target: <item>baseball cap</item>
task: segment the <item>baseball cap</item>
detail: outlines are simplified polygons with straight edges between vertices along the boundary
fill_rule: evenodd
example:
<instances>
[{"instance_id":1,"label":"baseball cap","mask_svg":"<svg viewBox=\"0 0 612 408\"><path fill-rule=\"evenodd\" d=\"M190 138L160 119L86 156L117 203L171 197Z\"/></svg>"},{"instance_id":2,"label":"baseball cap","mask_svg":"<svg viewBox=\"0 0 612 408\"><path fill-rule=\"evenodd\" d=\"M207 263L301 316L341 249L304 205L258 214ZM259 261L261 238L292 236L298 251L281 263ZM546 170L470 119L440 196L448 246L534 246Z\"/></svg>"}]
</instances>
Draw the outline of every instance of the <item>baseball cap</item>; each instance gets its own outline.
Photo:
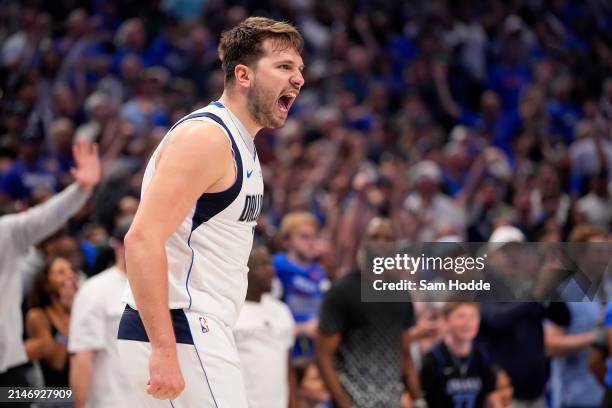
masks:
<instances>
[{"instance_id":1,"label":"baseball cap","mask_svg":"<svg viewBox=\"0 0 612 408\"><path fill-rule=\"evenodd\" d=\"M508 225L504 225L499 227L494 230L489 239L488 250L493 251L499 249L508 243L518 243L525 242L526 238L524 234L517 228L513 226Z\"/></svg>"},{"instance_id":2,"label":"baseball cap","mask_svg":"<svg viewBox=\"0 0 612 408\"><path fill-rule=\"evenodd\" d=\"M507 225L496 228L489 238L489 242L496 243L522 242L525 242L525 237L523 233L517 228L513 226Z\"/></svg>"},{"instance_id":3,"label":"baseball cap","mask_svg":"<svg viewBox=\"0 0 612 408\"><path fill-rule=\"evenodd\" d=\"M433 180L436 182L440 182L442 178L442 173L438 164L430 160L424 160L413 166L409 171L409 176L412 183L416 183L423 178L428 178Z\"/></svg>"}]
</instances>

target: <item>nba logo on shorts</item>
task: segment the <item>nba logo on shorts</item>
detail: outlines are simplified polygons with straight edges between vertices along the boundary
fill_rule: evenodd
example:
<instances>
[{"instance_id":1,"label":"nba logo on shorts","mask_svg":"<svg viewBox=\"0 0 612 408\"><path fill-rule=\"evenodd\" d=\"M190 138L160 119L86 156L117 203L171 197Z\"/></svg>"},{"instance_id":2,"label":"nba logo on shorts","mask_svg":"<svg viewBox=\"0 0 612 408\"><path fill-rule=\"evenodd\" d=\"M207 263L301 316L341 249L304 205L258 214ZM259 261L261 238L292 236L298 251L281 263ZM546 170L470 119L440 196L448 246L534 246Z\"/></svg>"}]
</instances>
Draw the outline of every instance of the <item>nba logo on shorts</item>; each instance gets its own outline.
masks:
<instances>
[{"instance_id":1,"label":"nba logo on shorts","mask_svg":"<svg viewBox=\"0 0 612 408\"><path fill-rule=\"evenodd\" d=\"M209 330L209 328L206 320L205 317L199 317L199 320L201 327L203 333L207 333Z\"/></svg>"}]
</instances>

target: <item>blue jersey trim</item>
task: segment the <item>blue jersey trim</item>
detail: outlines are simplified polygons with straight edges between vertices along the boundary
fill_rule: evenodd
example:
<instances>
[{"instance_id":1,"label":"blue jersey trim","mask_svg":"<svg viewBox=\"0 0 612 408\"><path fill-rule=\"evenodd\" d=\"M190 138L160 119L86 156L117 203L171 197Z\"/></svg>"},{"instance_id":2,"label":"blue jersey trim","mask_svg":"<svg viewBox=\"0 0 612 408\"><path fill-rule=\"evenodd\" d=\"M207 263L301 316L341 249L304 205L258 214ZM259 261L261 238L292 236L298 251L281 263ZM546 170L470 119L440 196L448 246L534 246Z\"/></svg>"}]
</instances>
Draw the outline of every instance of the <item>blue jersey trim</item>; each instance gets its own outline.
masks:
<instances>
[{"instance_id":1,"label":"blue jersey trim","mask_svg":"<svg viewBox=\"0 0 612 408\"><path fill-rule=\"evenodd\" d=\"M192 114L186 117L177 123L178 124L190 119L205 117L211 119L223 128L227 133L231 141L232 149L237 171L236 179L233 185L224 191L212 193L205 193L201 195L196 204L196 208L193 216L192 231L228 207L238 196L242 187L243 175L243 167L240 152L232 134L221 118L214 114L206 112Z\"/></svg>"},{"instance_id":2,"label":"blue jersey trim","mask_svg":"<svg viewBox=\"0 0 612 408\"><path fill-rule=\"evenodd\" d=\"M252 144L253 156L253 160L256 161L257 159L257 152L256 147L254 141ZM218 107L224 109L228 109L219 101L212 101L211 104ZM247 148L249 151L251 146L245 141L246 146L247 144Z\"/></svg>"},{"instance_id":3,"label":"blue jersey trim","mask_svg":"<svg viewBox=\"0 0 612 408\"><path fill-rule=\"evenodd\" d=\"M194 250L193 249L190 244L191 237L193 232L193 228L190 232L187 242L187 244L192 253L191 258L191 260L185 283L187 293L189 297L189 302L188 311L191 307L192 301L192 299L188 286L189 277L192 270L195 254Z\"/></svg>"},{"instance_id":4,"label":"blue jersey trim","mask_svg":"<svg viewBox=\"0 0 612 408\"><path fill-rule=\"evenodd\" d=\"M146 342L150 342L143 323L138 311L127 305L121 317L118 333L118 339ZM185 312L181 309L171 309L170 312L172 324L177 343L193 345L194 343Z\"/></svg>"}]
</instances>

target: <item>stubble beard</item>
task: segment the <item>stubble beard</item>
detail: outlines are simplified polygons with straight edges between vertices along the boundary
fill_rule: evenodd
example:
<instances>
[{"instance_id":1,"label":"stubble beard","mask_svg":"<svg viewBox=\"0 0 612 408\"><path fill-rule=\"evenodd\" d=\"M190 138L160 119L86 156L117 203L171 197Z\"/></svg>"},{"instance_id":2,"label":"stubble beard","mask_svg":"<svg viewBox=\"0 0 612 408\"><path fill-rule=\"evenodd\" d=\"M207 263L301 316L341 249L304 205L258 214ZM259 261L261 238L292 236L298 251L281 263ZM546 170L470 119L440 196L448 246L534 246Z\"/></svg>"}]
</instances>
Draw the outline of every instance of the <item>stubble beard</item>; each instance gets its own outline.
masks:
<instances>
[{"instance_id":1,"label":"stubble beard","mask_svg":"<svg viewBox=\"0 0 612 408\"><path fill-rule=\"evenodd\" d=\"M265 91L255 80L253 87L248 91L247 101L248 111L257 124L265 128L270 128L274 129L282 127L284 125L284 121L277 118L274 114L274 110L276 98L271 92Z\"/></svg>"}]
</instances>

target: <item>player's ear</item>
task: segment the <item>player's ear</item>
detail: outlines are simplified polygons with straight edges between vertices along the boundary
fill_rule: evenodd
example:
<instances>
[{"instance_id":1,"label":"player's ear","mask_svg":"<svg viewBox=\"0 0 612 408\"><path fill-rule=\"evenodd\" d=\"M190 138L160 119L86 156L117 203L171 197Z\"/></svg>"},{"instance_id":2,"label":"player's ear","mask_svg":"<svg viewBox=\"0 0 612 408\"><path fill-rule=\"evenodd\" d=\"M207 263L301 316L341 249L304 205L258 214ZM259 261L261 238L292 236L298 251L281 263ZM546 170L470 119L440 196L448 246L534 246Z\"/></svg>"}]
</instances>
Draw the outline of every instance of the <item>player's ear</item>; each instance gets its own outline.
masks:
<instances>
[{"instance_id":1,"label":"player's ear","mask_svg":"<svg viewBox=\"0 0 612 408\"><path fill-rule=\"evenodd\" d=\"M234 72L236 83L241 86L250 87L253 75L251 69L247 66L243 64L237 64L235 67Z\"/></svg>"}]
</instances>

